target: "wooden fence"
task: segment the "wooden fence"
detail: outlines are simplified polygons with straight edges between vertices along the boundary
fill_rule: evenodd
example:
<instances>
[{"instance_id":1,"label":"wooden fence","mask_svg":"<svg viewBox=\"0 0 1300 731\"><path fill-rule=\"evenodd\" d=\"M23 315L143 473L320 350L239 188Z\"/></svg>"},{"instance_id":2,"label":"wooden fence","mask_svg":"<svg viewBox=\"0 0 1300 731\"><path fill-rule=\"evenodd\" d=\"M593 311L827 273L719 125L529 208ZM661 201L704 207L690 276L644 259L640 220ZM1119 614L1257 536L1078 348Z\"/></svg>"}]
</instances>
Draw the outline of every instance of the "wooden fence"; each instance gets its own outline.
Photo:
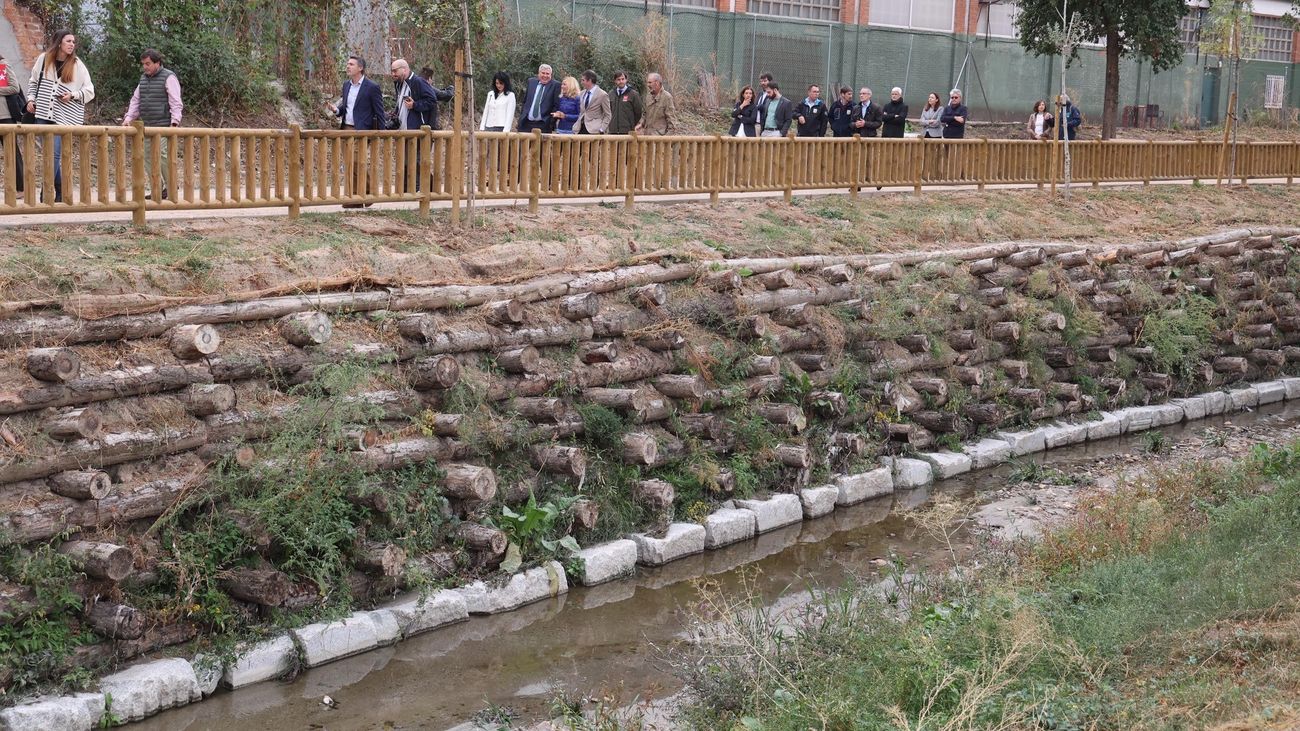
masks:
<instances>
[{"instance_id":1,"label":"wooden fence","mask_svg":"<svg viewBox=\"0 0 1300 731\"><path fill-rule=\"evenodd\" d=\"M153 210L284 207L295 217L303 206L401 201L417 203L425 215L431 201L451 201L454 218L469 191L468 138L464 133L420 131L363 132L237 129L144 128L0 125L0 215L52 212L132 211L138 224ZM629 207L637 196L707 193L715 203L721 193L781 191L788 201L794 190L908 186L918 191L929 185L1056 185L1063 180L1063 145L1028 140L742 139L720 136L588 136L499 133L475 134L474 196L481 199L527 199L534 211L541 199L621 196ZM1222 179L1230 150L1218 142L1088 141L1071 143L1073 181L1084 184ZM1253 142L1237 144L1234 180L1285 179L1289 183L1300 174L1300 142ZM62 181L60 201L53 194L56 177ZM61 139L61 159L49 153ZM167 188L166 199L152 193Z\"/></svg>"}]
</instances>

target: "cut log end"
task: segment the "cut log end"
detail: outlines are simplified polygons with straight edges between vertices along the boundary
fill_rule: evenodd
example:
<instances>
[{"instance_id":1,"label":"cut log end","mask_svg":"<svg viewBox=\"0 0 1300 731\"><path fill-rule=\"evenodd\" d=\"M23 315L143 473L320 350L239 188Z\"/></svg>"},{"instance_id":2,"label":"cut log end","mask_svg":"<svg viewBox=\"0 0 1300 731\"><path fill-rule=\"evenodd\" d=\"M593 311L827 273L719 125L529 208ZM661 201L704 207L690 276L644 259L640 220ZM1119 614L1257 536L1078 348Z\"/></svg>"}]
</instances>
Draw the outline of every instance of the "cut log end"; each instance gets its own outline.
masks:
<instances>
[{"instance_id":1,"label":"cut log end","mask_svg":"<svg viewBox=\"0 0 1300 731\"><path fill-rule=\"evenodd\" d=\"M328 316L323 313L314 311L289 314L278 322L278 329L282 337L293 345L301 346L318 345L328 342L332 335L332 324Z\"/></svg>"},{"instance_id":2,"label":"cut log end","mask_svg":"<svg viewBox=\"0 0 1300 731\"><path fill-rule=\"evenodd\" d=\"M42 381L59 383L69 381L78 377L80 373L81 362L79 357L74 351L64 348L40 348L28 352L26 359L26 369L32 377Z\"/></svg>"},{"instance_id":3,"label":"cut log end","mask_svg":"<svg viewBox=\"0 0 1300 731\"><path fill-rule=\"evenodd\" d=\"M221 338L217 331L212 325L204 324L197 325L182 325L173 329L168 339L169 348L176 357L185 360L196 360L214 353L219 349Z\"/></svg>"},{"instance_id":4,"label":"cut log end","mask_svg":"<svg viewBox=\"0 0 1300 731\"><path fill-rule=\"evenodd\" d=\"M105 472L97 470L76 470L64 472L51 476L48 481L51 491L62 496L82 500L99 500L109 495L113 489L113 485L109 475Z\"/></svg>"}]
</instances>

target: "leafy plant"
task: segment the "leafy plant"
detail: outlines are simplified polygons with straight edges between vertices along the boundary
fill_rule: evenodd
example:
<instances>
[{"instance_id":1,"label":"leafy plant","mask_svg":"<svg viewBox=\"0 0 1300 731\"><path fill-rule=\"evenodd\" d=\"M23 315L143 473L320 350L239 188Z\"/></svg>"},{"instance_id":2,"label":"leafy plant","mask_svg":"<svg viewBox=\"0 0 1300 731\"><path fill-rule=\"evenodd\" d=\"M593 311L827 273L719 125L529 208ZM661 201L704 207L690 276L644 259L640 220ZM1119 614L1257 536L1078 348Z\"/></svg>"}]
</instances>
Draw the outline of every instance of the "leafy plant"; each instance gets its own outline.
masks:
<instances>
[{"instance_id":1,"label":"leafy plant","mask_svg":"<svg viewBox=\"0 0 1300 731\"><path fill-rule=\"evenodd\" d=\"M578 497L558 497L539 504L535 494L530 493L529 499L519 512L507 506L502 506L500 514L493 521L496 527L505 533L511 545L519 554L523 561L550 558L559 555L561 548L572 553L581 549L572 535L558 535L562 530L562 519Z\"/></svg>"}]
</instances>

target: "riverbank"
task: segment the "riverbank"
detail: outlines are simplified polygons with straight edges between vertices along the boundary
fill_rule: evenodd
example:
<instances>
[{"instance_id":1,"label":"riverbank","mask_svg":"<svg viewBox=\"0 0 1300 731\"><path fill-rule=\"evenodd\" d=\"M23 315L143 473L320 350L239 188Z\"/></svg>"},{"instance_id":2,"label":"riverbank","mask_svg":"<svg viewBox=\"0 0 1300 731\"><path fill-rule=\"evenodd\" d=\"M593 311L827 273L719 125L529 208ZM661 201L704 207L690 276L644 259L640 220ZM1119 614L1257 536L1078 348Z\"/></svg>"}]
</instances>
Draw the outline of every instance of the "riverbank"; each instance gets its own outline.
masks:
<instances>
[{"instance_id":1,"label":"riverbank","mask_svg":"<svg viewBox=\"0 0 1300 731\"><path fill-rule=\"evenodd\" d=\"M1294 727L1300 716L1294 701L1300 682L1300 668L1291 649L1300 637L1296 584L1300 568L1292 543L1300 507L1300 446L1293 426L1257 440L1226 425L1173 445L1176 456L1123 457L1088 470L1103 479L1073 490L1079 505L1035 541L988 541L973 553L951 552L949 561L910 583L905 596L883 596L873 589L831 593L779 627L735 610L735 602L706 604L698 622L714 631L707 641L685 651L675 669L685 677L693 701L676 719L690 728L980 728L1039 727L1284 729ZM956 523L921 520L941 537L972 520L964 516ZM1046 482L1088 480L1086 475L1055 471ZM973 520L988 525L988 505ZM1026 508L1050 516L1055 507ZM1010 490L1034 496L1037 487Z\"/></svg>"}]
</instances>

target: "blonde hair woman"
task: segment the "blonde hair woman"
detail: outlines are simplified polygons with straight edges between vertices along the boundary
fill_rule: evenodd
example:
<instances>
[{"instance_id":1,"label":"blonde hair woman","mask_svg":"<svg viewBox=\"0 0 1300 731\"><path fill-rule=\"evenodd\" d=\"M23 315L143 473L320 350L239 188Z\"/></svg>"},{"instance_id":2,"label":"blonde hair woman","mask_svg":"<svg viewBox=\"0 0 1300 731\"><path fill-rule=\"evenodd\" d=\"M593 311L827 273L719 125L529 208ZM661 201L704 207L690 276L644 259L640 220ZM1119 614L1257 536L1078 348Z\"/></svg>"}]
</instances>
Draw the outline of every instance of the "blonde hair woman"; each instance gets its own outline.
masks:
<instances>
[{"instance_id":1,"label":"blonde hair woman","mask_svg":"<svg viewBox=\"0 0 1300 731\"><path fill-rule=\"evenodd\" d=\"M60 30L54 34L51 46L36 58L29 81L31 97L26 110L34 114L38 124L81 125L85 120L85 105L95 97L95 91L87 67L76 55L77 39L70 30ZM55 202L62 202L61 185L61 135L55 135L54 140L53 162L54 166Z\"/></svg>"},{"instance_id":2,"label":"blonde hair woman","mask_svg":"<svg viewBox=\"0 0 1300 731\"><path fill-rule=\"evenodd\" d=\"M556 120L555 133L560 134L573 134L573 127L580 114L579 86L575 77L569 76L562 80L560 97L557 101L557 110L551 114Z\"/></svg>"}]
</instances>

